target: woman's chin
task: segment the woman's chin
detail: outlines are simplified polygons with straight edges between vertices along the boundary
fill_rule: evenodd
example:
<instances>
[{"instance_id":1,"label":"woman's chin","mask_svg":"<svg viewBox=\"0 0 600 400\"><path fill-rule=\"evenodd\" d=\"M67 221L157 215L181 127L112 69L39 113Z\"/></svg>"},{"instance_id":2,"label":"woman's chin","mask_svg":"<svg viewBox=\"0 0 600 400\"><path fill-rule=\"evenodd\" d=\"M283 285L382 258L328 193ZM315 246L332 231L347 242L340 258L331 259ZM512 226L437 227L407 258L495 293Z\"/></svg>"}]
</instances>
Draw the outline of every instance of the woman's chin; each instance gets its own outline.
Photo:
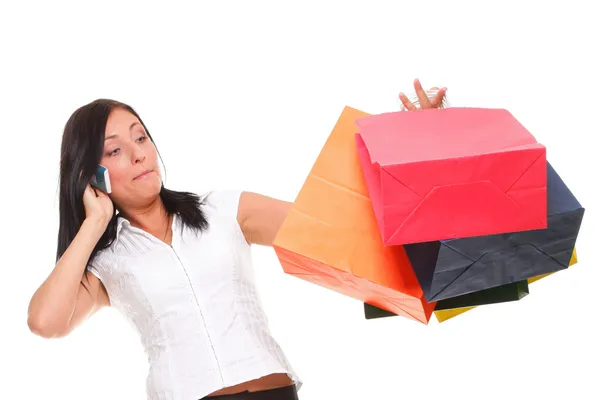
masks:
<instances>
[{"instance_id":1,"label":"woman's chin","mask_svg":"<svg viewBox=\"0 0 600 400\"><path fill-rule=\"evenodd\" d=\"M155 183L151 184L149 183L144 185L140 185L136 187L131 191L131 195L139 199L143 199L145 201L152 200L159 196L161 189L161 183Z\"/></svg>"},{"instance_id":2,"label":"woman's chin","mask_svg":"<svg viewBox=\"0 0 600 400\"><path fill-rule=\"evenodd\" d=\"M134 180L134 188L139 192L147 192L156 194L156 193L160 192L161 187L162 183L160 178L155 176L150 176L155 174L151 173L145 178L138 180Z\"/></svg>"}]
</instances>

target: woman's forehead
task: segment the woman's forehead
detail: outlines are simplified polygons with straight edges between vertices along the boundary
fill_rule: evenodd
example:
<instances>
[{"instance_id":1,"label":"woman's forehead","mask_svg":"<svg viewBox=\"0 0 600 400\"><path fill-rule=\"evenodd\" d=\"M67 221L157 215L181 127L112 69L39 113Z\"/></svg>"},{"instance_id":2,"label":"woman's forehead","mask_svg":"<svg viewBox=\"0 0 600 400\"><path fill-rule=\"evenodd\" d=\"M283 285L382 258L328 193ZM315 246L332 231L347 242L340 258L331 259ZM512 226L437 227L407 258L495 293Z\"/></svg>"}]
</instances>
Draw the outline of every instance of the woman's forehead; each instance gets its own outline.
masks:
<instances>
[{"instance_id":1,"label":"woman's forehead","mask_svg":"<svg viewBox=\"0 0 600 400\"><path fill-rule=\"evenodd\" d=\"M116 109L111 112L107 121L105 133L106 139L110 137L126 134L133 130L133 129L137 127L141 127L141 124L138 118L134 115L126 110L120 109Z\"/></svg>"}]
</instances>

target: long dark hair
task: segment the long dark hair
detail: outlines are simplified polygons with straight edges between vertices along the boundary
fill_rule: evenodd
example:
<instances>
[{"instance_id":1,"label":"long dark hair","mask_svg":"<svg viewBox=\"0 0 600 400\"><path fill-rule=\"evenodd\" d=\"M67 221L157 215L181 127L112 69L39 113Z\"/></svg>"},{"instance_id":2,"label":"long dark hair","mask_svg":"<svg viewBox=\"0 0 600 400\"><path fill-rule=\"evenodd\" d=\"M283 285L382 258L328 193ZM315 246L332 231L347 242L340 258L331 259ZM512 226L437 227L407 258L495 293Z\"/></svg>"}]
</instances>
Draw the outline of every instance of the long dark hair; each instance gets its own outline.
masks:
<instances>
[{"instance_id":1,"label":"long dark hair","mask_svg":"<svg viewBox=\"0 0 600 400\"><path fill-rule=\"evenodd\" d=\"M95 173L97 167L101 160L104 147L105 129L110 112L117 108L124 109L137 117L144 128L150 140L155 143L143 121L133 108L126 104L111 99L98 99L77 109L68 120L65 126L61 146L59 201L59 225L56 263L60 259L76 235L85 220L85 208L83 202L83 194L88 183ZM197 232L207 228L208 222L200 207L200 199L195 193L173 191L165 188L163 183L160 192L160 197L169 216L176 213L180 215L184 226L190 227ZM105 231L90 256L88 263L93 261L98 252L110 246L116 238L118 214L115 206L114 214Z\"/></svg>"}]
</instances>

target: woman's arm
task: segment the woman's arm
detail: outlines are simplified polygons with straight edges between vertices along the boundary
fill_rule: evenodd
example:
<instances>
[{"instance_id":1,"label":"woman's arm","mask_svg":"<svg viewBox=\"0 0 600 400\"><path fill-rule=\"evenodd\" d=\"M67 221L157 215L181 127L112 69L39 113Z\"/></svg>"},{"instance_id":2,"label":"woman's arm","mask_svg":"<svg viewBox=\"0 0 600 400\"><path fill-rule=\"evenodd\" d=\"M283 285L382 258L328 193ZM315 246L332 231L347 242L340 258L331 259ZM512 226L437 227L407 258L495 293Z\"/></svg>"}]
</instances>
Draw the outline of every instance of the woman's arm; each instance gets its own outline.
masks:
<instances>
[{"instance_id":1,"label":"woman's arm","mask_svg":"<svg viewBox=\"0 0 600 400\"><path fill-rule=\"evenodd\" d=\"M105 228L105 224L96 223L91 220L86 220L70 245L58 262L49 276L36 291L30 301L28 312L28 325L30 330L37 335L46 338L55 338L65 336L84 320L104 305L108 305L108 298L105 290L98 278L86 271L86 278L82 279L89 256ZM88 291L82 286L86 282Z\"/></svg>"},{"instance_id":2,"label":"woman's arm","mask_svg":"<svg viewBox=\"0 0 600 400\"><path fill-rule=\"evenodd\" d=\"M273 242L291 207L292 203L280 200L263 195L251 192L243 192L240 197L237 220L248 243L266 246L272 246Z\"/></svg>"}]
</instances>

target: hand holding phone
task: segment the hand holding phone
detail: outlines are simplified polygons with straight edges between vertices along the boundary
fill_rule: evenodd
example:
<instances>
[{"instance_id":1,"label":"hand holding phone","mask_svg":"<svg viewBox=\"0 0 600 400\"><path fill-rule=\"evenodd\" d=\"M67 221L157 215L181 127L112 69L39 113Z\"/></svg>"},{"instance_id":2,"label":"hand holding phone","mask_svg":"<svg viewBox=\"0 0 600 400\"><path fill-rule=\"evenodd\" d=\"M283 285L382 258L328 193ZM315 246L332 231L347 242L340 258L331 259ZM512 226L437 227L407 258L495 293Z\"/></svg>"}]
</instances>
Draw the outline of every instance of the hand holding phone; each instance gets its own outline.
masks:
<instances>
[{"instance_id":1,"label":"hand holding phone","mask_svg":"<svg viewBox=\"0 0 600 400\"><path fill-rule=\"evenodd\" d=\"M114 206L109 196L101 190L97 190L91 187L91 184L87 184L83 196L83 200L86 220L90 220L95 224L101 224L101 231L103 233L114 214Z\"/></svg>"}]
</instances>

